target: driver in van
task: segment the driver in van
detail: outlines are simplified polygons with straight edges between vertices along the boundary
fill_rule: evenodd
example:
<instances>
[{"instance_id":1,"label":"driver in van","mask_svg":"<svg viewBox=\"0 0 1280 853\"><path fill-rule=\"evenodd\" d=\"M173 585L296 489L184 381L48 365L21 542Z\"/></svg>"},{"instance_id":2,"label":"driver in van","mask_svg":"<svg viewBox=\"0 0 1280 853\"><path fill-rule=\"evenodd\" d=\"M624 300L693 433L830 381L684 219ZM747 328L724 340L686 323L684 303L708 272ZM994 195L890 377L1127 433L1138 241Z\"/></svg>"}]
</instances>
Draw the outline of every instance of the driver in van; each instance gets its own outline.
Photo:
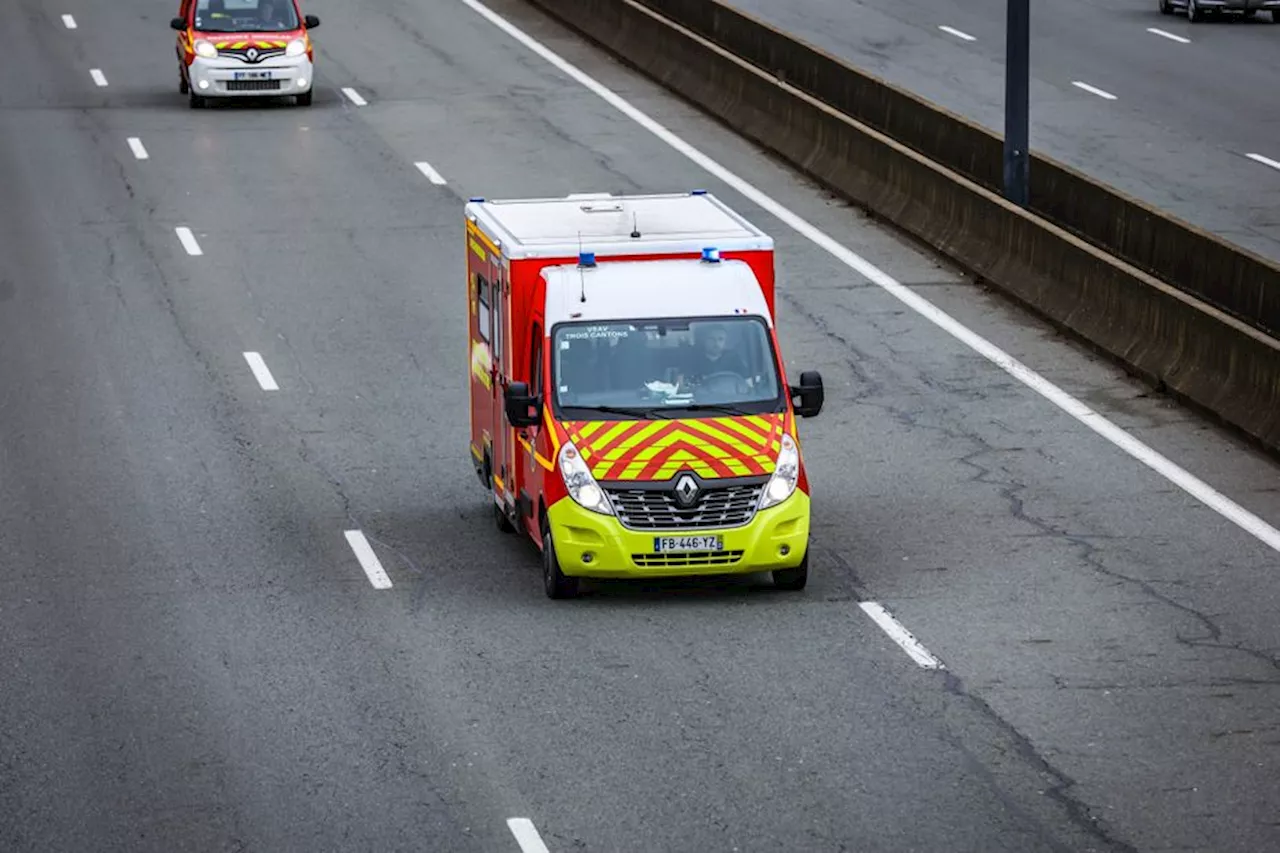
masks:
<instances>
[{"instance_id":1,"label":"driver in van","mask_svg":"<svg viewBox=\"0 0 1280 853\"><path fill-rule=\"evenodd\" d=\"M269 0L263 0L258 9L258 16L260 25L265 29L281 29L285 27L285 23L277 13L274 3Z\"/></svg>"},{"instance_id":2,"label":"driver in van","mask_svg":"<svg viewBox=\"0 0 1280 853\"><path fill-rule=\"evenodd\" d=\"M690 356L682 379L700 380L717 373L734 373L745 381L749 376L749 370L744 360L740 354L728 348L728 334L722 325L711 325L699 328L694 337L701 339L701 346Z\"/></svg>"}]
</instances>

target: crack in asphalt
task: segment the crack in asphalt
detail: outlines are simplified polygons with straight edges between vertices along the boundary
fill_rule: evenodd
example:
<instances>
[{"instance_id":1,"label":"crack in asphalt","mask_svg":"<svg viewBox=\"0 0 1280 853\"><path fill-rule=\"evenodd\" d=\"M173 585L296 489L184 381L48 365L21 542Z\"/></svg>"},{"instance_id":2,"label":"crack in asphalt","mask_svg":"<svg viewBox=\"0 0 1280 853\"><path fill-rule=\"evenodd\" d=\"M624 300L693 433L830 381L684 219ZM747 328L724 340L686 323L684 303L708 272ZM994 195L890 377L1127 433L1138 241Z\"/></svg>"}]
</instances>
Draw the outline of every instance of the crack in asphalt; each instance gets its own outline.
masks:
<instances>
[{"instance_id":1,"label":"crack in asphalt","mask_svg":"<svg viewBox=\"0 0 1280 853\"><path fill-rule=\"evenodd\" d=\"M1091 808L1072 793L1076 781L1044 757L1031 740L998 713L982 698L969 690L961 677L949 669L939 672L943 679L944 691L966 701L983 717L989 720L1011 740L1019 757L1026 763L1053 781L1044 793L1064 810L1071 822L1113 849L1127 853L1137 853L1137 848L1116 838L1101 819L1093 816ZM952 736L953 745L967 754L972 753ZM984 769L987 764L975 756L975 763ZM1000 786L993 784L993 790L1000 790ZM1053 843L1053 839L1047 837L1046 841Z\"/></svg>"},{"instance_id":2,"label":"crack in asphalt","mask_svg":"<svg viewBox=\"0 0 1280 853\"><path fill-rule=\"evenodd\" d=\"M1028 513L1021 494L1027 487L1013 479L997 480L995 470L979 461L983 456L1003 452L1034 452L1053 461L1037 448L997 448L977 436L964 433L945 424L921 424L916 414L889 403L870 400L884 390L884 384L872 378L863 366L870 360L847 339L831 328L824 318L809 311L794 297L783 295L785 301L824 335L861 359L847 358L847 363L857 379L864 383L864 389L853 397L854 404L872 406L885 412L906 426L935 431L954 441L971 444L974 449L958 461L976 471L970 481L993 488L1007 501L1010 515L1032 527L1042 536L1066 539L1079 548L1086 563L1118 579L1126 579L1107 570L1095 559L1089 559L1097 549L1086 536L1073 536ZM1091 808L1072 793L1077 782L1042 755L1030 739L992 708L984 699L968 690L960 676L950 670L941 670L945 691L968 702L984 718L990 721L1016 745L1017 752L1024 762L1053 781L1044 793L1062 808L1072 823L1110 847L1128 853L1137 849L1117 838L1092 812ZM869 593L851 565L834 548L824 547L825 553L850 579L859 598L866 601ZM951 394L951 388L930 377L918 374L913 377L930 390ZM957 749L972 755L965 745L951 738ZM988 773L987 764L974 755L975 764ZM1147 585L1143 585L1157 599L1168 600Z\"/></svg>"},{"instance_id":3,"label":"crack in asphalt","mask_svg":"<svg viewBox=\"0 0 1280 853\"><path fill-rule=\"evenodd\" d=\"M1176 642L1189 647L1211 648L1242 653L1280 671L1280 657L1263 650L1249 647L1243 642L1223 642L1223 630L1210 616L1192 606L1177 601L1156 589L1152 581L1126 574L1105 564L1102 550L1095 543L1099 536L1074 534L1028 512L1021 494L1027 487L1013 478L998 479L995 470L979 462L979 457L1004 450L989 447L961 458L959 462L978 471L971 481L994 487L1008 503L1010 516L1032 527L1041 535L1070 543L1076 550L1080 562L1099 574L1136 587L1150 598L1198 622L1203 628L1203 634L1188 636L1179 631L1174 634Z\"/></svg>"}]
</instances>

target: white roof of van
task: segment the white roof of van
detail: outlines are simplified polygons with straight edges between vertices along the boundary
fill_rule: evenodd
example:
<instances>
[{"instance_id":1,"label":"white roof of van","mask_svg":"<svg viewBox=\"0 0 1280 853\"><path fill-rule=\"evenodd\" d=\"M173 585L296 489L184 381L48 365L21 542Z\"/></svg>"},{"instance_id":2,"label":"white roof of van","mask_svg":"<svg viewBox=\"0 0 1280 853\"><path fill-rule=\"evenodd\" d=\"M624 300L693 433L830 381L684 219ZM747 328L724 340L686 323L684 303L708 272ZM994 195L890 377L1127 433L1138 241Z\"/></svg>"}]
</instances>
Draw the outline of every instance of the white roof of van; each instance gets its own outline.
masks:
<instances>
[{"instance_id":1,"label":"white roof of van","mask_svg":"<svg viewBox=\"0 0 1280 853\"><path fill-rule=\"evenodd\" d=\"M703 248L716 248L722 251L773 249L773 239L708 193L696 190L692 193L615 196L605 193L574 194L561 198L502 200L470 200L465 211L509 258L546 257L576 257L581 250L603 256L624 253L700 252Z\"/></svg>"},{"instance_id":2,"label":"white roof of van","mask_svg":"<svg viewBox=\"0 0 1280 853\"><path fill-rule=\"evenodd\" d=\"M668 317L730 316L735 314L760 316L772 327L772 320L758 282L749 265L742 261L728 260L712 263L689 259L604 262L588 269L566 264L543 268L542 274L546 281L545 323L547 328L564 321L600 321Z\"/></svg>"}]
</instances>

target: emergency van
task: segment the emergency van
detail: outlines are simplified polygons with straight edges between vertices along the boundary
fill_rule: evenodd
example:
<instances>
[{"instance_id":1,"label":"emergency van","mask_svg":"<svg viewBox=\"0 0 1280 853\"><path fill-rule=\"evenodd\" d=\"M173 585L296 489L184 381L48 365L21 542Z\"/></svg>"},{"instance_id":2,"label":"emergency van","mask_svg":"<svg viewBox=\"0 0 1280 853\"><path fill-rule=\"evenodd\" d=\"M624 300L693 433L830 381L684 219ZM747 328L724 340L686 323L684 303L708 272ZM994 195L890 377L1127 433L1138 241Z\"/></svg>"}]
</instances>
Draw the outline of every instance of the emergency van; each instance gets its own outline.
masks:
<instances>
[{"instance_id":1,"label":"emergency van","mask_svg":"<svg viewBox=\"0 0 1280 853\"><path fill-rule=\"evenodd\" d=\"M795 418L818 416L824 401L823 381L816 370L800 374L798 386L788 384L775 329L774 247L772 239L708 192L627 196L579 194L557 199L471 200L465 205L471 408L471 453L478 479L491 494L497 527L531 537L541 551L545 592L552 599L576 596L581 578L628 578L770 572L776 587L799 591L808 581L810 517L809 489Z\"/></svg>"}]
</instances>

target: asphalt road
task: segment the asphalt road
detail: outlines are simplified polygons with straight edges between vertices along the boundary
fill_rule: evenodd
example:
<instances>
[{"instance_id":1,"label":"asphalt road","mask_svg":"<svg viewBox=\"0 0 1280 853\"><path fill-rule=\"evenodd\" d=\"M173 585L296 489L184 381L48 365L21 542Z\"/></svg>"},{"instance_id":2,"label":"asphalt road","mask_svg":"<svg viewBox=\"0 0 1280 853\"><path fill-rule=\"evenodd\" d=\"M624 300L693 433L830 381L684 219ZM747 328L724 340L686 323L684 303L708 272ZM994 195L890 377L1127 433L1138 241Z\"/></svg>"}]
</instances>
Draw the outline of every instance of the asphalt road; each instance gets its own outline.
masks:
<instances>
[{"instance_id":1,"label":"asphalt road","mask_svg":"<svg viewBox=\"0 0 1280 853\"><path fill-rule=\"evenodd\" d=\"M1184 15L1162 16L1155 0L1078 0L1031 3L1031 148L1070 165L1110 185L1273 260L1280 260L1280 107L1274 80L1280 78L1280 30L1264 12L1254 20L1232 19L1191 24ZM1006 0L729 0L730 4L1001 134L1004 124Z\"/></svg>"},{"instance_id":2,"label":"asphalt road","mask_svg":"<svg viewBox=\"0 0 1280 853\"><path fill-rule=\"evenodd\" d=\"M0 60L0 464L0 849L18 851L540 850L507 822L524 817L549 851L1260 850L1280 846L1278 553L1020 384L548 63L461 1L317 2L320 90L311 109L259 104L191 111L177 91L167 10L144 1L0 4L9 48ZM533 546L498 534L468 463L461 209L465 197L710 188L778 239L782 334L790 371L823 370L828 409L803 432L816 493L814 577L804 594L780 594L755 581L600 586L573 603L543 598ZM679 136L1262 518L1280 523L1277 467L1141 388L793 176L719 127L512 1L493 7ZM920 667L859 604L881 602L946 668ZM345 535L366 536L392 585L374 586ZM263 387L244 353L259 353L275 385Z\"/></svg>"}]
</instances>

